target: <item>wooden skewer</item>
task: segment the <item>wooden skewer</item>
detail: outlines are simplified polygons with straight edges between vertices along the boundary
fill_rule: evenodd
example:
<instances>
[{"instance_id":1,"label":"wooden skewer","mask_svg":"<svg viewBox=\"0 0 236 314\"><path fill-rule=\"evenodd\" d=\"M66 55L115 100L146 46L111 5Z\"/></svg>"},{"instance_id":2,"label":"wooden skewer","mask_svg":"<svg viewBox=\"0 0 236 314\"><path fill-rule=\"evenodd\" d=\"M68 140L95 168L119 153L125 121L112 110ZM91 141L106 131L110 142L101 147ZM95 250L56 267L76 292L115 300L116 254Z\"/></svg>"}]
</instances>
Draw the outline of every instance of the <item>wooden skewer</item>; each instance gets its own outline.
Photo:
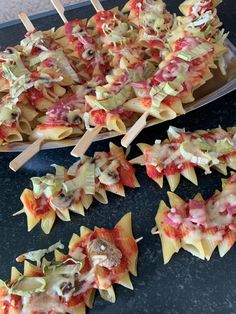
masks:
<instances>
[{"instance_id":1,"label":"wooden skewer","mask_svg":"<svg viewBox=\"0 0 236 314\"><path fill-rule=\"evenodd\" d=\"M65 10L60 0L51 0L51 2L56 10L60 16L64 23L68 23L68 21L64 14Z\"/></svg>"},{"instance_id":2,"label":"wooden skewer","mask_svg":"<svg viewBox=\"0 0 236 314\"><path fill-rule=\"evenodd\" d=\"M139 134L145 127L147 124L147 119L149 115L148 111L142 114L142 115L135 123L121 140L121 144L122 146L127 148L131 143Z\"/></svg>"},{"instance_id":3,"label":"wooden skewer","mask_svg":"<svg viewBox=\"0 0 236 314\"><path fill-rule=\"evenodd\" d=\"M21 153L14 159L9 163L9 168L16 172L18 170L28 161L36 154L39 152L42 144L45 140L47 138L43 137L40 137L42 138L38 138L35 142L30 145Z\"/></svg>"},{"instance_id":4,"label":"wooden skewer","mask_svg":"<svg viewBox=\"0 0 236 314\"><path fill-rule=\"evenodd\" d=\"M25 27L28 32L31 32L35 30L35 27L34 26L25 12L21 12L18 16L21 21Z\"/></svg>"},{"instance_id":5,"label":"wooden skewer","mask_svg":"<svg viewBox=\"0 0 236 314\"><path fill-rule=\"evenodd\" d=\"M126 134L122 139L121 142L122 146L123 146L127 148L131 143L143 129L146 126L147 122L147 118L149 114L148 112L145 112L136 122ZM99 0L90 0L92 4L97 12L104 11L104 9Z\"/></svg>"},{"instance_id":6,"label":"wooden skewer","mask_svg":"<svg viewBox=\"0 0 236 314\"><path fill-rule=\"evenodd\" d=\"M71 152L71 155L75 157L79 157L83 155L87 150L92 143L94 139L100 132L103 127L103 126L100 126L100 125L93 128L88 129L86 132L79 141Z\"/></svg>"},{"instance_id":7,"label":"wooden skewer","mask_svg":"<svg viewBox=\"0 0 236 314\"><path fill-rule=\"evenodd\" d=\"M147 119L149 115L148 111L147 113L146 111L136 122L126 134L122 139L121 142L122 146L126 147L126 149L137 136L145 127L147 123ZM99 0L90 0L96 11L99 12L104 11L104 9Z\"/></svg>"},{"instance_id":8,"label":"wooden skewer","mask_svg":"<svg viewBox=\"0 0 236 314\"><path fill-rule=\"evenodd\" d=\"M99 12L104 11L104 9L102 5L99 0L90 0L96 11Z\"/></svg>"},{"instance_id":9,"label":"wooden skewer","mask_svg":"<svg viewBox=\"0 0 236 314\"><path fill-rule=\"evenodd\" d=\"M18 170L28 161L36 154L40 151L40 148L42 144L46 139L45 137L38 138L35 142L30 145L21 153L14 159L9 163L10 170L11 169L16 172ZM31 32L35 30L34 26L28 17L26 13L23 12L18 15L23 24L28 32Z\"/></svg>"},{"instance_id":10,"label":"wooden skewer","mask_svg":"<svg viewBox=\"0 0 236 314\"><path fill-rule=\"evenodd\" d=\"M87 130L71 152L71 155L75 157L79 157L85 153L94 140L94 138L98 135L102 128L102 126L97 126L95 127ZM55 8L65 24L66 23L68 22L64 14L64 8L60 0L51 0L52 3L54 7ZM102 6L99 1L93 1L91 0L91 1L95 8L97 11L97 9L101 11L104 10Z\"/></svg>"}]
</instances>

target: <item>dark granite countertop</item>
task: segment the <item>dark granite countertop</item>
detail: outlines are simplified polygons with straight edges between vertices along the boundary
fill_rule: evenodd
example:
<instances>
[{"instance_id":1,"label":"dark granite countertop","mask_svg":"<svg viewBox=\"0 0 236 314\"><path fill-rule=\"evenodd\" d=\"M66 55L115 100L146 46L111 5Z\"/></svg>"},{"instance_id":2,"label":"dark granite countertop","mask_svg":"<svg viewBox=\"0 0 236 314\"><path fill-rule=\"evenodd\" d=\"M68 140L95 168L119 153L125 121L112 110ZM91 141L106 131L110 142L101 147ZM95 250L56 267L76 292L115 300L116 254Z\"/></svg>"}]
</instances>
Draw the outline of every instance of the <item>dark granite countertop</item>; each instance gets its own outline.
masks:
<instances>
[{"instance_id":1,"label":"dark granite countertop","mask_svg":"<svg viewBox=\"0 0 236 314\"><path fill-rule=\"evenodd\" d=\"M68 166L76 160L70 154L70 148L53 150L42 151L36 156L16 174L9 170L8 165L17 153L0 153L0 228L1 232L0 267L0 278L7 279L10 275L10 266L15 264L15 257L21 253L33 249L44 248L60 239L67 244L73 232L78 233L81 224L91 227L95 226L112 228L122 215L129 211L133 212L133 226L135 237L145 237L139 244L138 278L133 278L134 292L120 286L116 286L117 300L116 304L109 304L97 296L92 313L96 314L101 313L105 314L112 313L119 314L133 313L196 314L201 313L205 314L212 313L227 314L236 313L236 248L234 247L222 260L216 250L209 262L200 260L183 251L175 255L167 265L163 265L160 241L158 236L152 236L150 231L154 224L154 219L158 205L161 199L167 200L166 193L168 189L167 183L162 190L152 181L146 177L144 168L138 167L137 175L142 187L136 190L126 189L126 199L109 194L109 205L94 203L88 211L85 217L72 214L72 222L64 223L58 220L50 235L43 235L39 225L31 232L27 233L25 216L12 217L12 214L21 208L19 197L25 187L30 187L30 177L44 174L48 171L52 171L50 165L54 163ZM198 110L169 122L147 129L138 137L133 145L130 156L134 157L139 153L134 144L142 141L153 143L156 138L164 139L169 125L184 127L188 130L193 130L201 128L226 127L236 125L236 91ZM216 188L221 189L221 175L215 172L210 175L205 176L202 170L197 170L200 185L196 187L183 178L176 192L185 199L192 198L197 192L201 192L204 198L209 197ZM219 8L219 14L224 24L225 29L230 32L230 38L236 45L236 0L226 0ZM24 30L22 26L14 23L0 29L0 42L2 46L14 44L22 37ZM57 15L49 15L46 19L42 17L34 19L35 25L43 29L62 24ZM89 8L84 6L79 9L74 9L67 13L68 18L85 17L93 11ZM88 153L91 154L96 150L108 149L108 140L93 144ZM168 0L168 8L172 11L176 10L177 5L180 1ZM109 6L119 2L109 0ZM114 143L119 144L120 138L115 138Z\"/></svg>"}]
</instances>

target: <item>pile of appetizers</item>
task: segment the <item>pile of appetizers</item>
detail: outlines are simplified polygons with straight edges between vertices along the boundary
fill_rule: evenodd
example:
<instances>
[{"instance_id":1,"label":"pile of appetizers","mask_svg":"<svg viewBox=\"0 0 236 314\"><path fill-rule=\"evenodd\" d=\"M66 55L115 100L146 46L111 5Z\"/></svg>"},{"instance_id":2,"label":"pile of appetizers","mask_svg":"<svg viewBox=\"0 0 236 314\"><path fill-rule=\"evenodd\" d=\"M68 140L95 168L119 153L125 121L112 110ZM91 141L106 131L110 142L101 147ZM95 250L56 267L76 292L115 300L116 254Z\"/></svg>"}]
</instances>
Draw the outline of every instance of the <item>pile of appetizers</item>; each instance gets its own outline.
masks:
<instances>
[{"instance_id":1,"label":"pile of appetizers","mask_svg":"<svg viewBox=\"0 0 236 314\"><path fill-rule=\"evenodd\" d=\"M162 0L130 0L120 12L117 8L111 10L98 12L89 20L73 20L66 23L60 28L47 31L36 30L26 33L25 37L16 47L7 47L0 55L0 145L20 141L32 141L42 137L52 140L61 140L68 137L78 137L92 126L98 126L106 130L113 130L124 135L128 127L132 127L141 115L145 113L159 121L172 119L184 112L184 104L194 101L193 92L212 78L212 69L219 67L224 75L227 68L223 57L227 49L223 43L227 35L220 29L221 23L216 14L216 7L219 1L185 1L179 6L183 16L173 15L167 11Z\"/></svg>"}]
</instances>

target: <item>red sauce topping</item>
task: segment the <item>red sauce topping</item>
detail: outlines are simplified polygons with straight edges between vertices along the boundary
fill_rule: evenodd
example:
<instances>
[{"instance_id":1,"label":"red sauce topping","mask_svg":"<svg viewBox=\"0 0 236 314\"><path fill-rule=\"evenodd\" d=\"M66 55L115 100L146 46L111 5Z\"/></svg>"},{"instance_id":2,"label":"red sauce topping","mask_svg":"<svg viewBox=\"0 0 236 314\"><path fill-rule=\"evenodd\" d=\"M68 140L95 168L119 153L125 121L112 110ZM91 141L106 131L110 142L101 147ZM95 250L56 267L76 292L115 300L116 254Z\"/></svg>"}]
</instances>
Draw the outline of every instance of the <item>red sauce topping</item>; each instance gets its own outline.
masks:
<instances>
[{"instance_id":1,"label":"red sauce topping","mask_svg":"<svg viewBox=\"0 0 236 314\"><path fill-rule=\"evenodd\" d=\"M77 39L73 34L73 28L77 26L78 25L81 29L82 31L81 32L85 30L85 26L81 20L77 19L76 19L74 20L73 20L65 24L65 34L70 41L72 42L77 40Z\"/></svg>"},{"instance_id":2,"label":"red sauce topping","mask_svg":"<svg viewBox=\"0 0 236 314\"><path fill-rule=\"evenodd\" d=\"M29 101L29 103L33 106L37 106L37 102L43 98L44 98L44 96L42 92L42 91L37 90L37 89L33 87L27 90L27 97Z\"/></svg>"},{"instance_id":3,"label":"red sauce topping","mask_svg":"<svg viewBox=\"0 0 236 314\"><path fill-rule=\"evenodd\" d=\"M7 135L6 128L6 126L1 125L0 128L0 137L1 139L5 139Z\"/></svg>"},{"instance_id":4,"label":"red sauce topping","mask_svg":"<svg viewBox=\"0 0 236 314\"><path fill-rule=\"evenodd\" d=\"M206 12L208 11L212 11L213 13L214 9L213 1L210 0L210 1L201 0L200 3L199 9L197 11L198 14L201 15ZM194 9L193 11L193 6L192 6L189 11L189 15L191 15L195 16Z\"/></svg>"},{"instance_id":5,"label":"red sauce topping","mask_svg":"<svg viewBox=\"0 0 236 314\"><path fill-rule=\"evenodd\" d=\"M122 164L118 169L118 170L120 177L120 183L125 186L127 186L133 188L135 187L134 179L135 175L135 170L133 166L129 163L124 160L124 162L122 159ZM124 165L125 162L125 167Z\"/></svg>"},{"instance_id":6,"label":"red sauce topping","mask_svg":"<svg viewBox=\"0 0 236 314\"><path fill-rule=\"evenodd\" d=\"M48 199L47 200L46 196L43 195L36 199L35 200L34 204L26 199L24 200L26 204L27 208L28 209L36 216L43 216L48 213L51 209Z\"/></svg>"},{"instance_id":7,"label":"red sauce topping","mask_svg":"<svg viewBox=\"0 0 236 314\"><path fill-rule=\"evenodd\" d=\"M150 108L152 106L152 102L151 98L145 97L140 100L142 105L147 108Z\"/></svg>"},{"instance_id":8,"label":"red sauce topping","mask_svg":"<svg viewBox=\"0 0 236 314\"><path fill-rule=\"evenodd\" d=\"M152 165L148 164L146 164L146 170L148 177L152 178L153 179L157 179L163 176L162 172L157 171L156 167Z\"/></svg>"},{"instance_id":9,"label":"red sauce topping","mask_svg":"<svg viewBox=\"0 0 236 314\"><path fill-rule=\"evenodd\" d=\"M107 116L106 111L101 109L102 110L92 110L90 113L93 120L96 125L104 125L106 124L106 120Z\"/></svg>"},{"instance_id":10,"label":"red sauce topping","mask_svg":"<svg viewBox=\"0 0 236 314\"><path fill-rule=\"evenodd\" d=\"M145 8L143 1L144 0L135 0L131 1L130 5L131 13L135 15L137 17L139 17L140 12L144 10Z\"/></svg>"}]
</instances>

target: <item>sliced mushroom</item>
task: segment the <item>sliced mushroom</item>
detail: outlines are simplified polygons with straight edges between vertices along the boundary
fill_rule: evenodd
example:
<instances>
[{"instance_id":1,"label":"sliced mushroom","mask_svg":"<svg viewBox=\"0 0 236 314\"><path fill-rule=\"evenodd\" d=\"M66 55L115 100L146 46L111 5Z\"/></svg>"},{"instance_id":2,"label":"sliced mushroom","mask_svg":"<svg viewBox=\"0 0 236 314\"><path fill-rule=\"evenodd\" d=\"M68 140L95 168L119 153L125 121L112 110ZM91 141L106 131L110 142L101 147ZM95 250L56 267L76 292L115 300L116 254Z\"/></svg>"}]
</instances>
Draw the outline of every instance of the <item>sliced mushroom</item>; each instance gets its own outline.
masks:
<instances>
[{"instance_id":1,"label":"sliced mushroom","mask_svg":"<svg viewBox=\"0 0 236 314\"><path fill-rule=\"evenodd\" d=\"M88 251L90 255L94 265L97 265L110 269L119 265L121 261L122 255L121 251L116 247L114 243L108 240L104 239L94 239L89 243L88 247Z\"/></svg>"},{"instance_id":2,"label":"sliced mushroom","mask_svg":"<svg viewBox=\"0 0 236 314\"><path fill-rule=\"evenodd\" d=\"M50 203L53 208L56 209L65 209L69 208L72 203L74 199L74 195L72 193L68 193L66 194L62 192L63 193L61 193L55 197L51 199Z\"/></svg>"},{"instance_id":3,"label":"sliced mushroom","mask_svg":"<svg viewBox=\"0 0 236 314\"><path fill-rule=\"evenodd\" d=\"M82 55L82 58L86 60L90 60L94 57L95 53L95 50L91 48L88 48L90 49L85 50Z\"/></svg>"},{"instance_id":4,"label":"sliced mushroom","mask_svg":"<svg viewBox=\"0 0 236 314\"><path fill-rule=\"evenodd\" d=\"M17 121L19 117L21 112L20 108L19 108L14 105L10 106L6 105L4 107L4 105L0 107L0 126L3 123L10 125L16 121Z\"/></svg>"},{"instance_id":5,"label":"sliced mushroom","mask_svg":"<svg viewBox=\"0 0 236 314\"><path fill-rule=\"evenodd\" d=\"M119 173L117 169L119 166L119 162L115 160L101 173L101 174L99 177L99 181L103 184L108 185L112 185L118 183L120 179Z\"/></svg>"},{"instance_id":6,"label":"sliced mushroom","mask_svg":"<svg viewBox=\"0 0 236 314\"><path fill-rule=\"evenodd\" d=\"M60 286L61 292L62 290L62 295L67 295L69 293L73 290L74 290L74 288L71 282L63 282Z\"/></svg>"},{"instance_id":7,"label":"sliced mushroom","mask_svg":"<svg viewBox=\"0 0 236 314\"><path fill-rule=\"evenodd\" d=\"M13 47L7 47L4 52L11 54L15 53L16 51L17 50Z\"/></svg>"},{"instance_id":8,"label":"sliced mushroom","mask_svg":"<svg viewBox=\"0 0 236 314\"><path fill-rule=\"evenodd\" d=\"M72 31L72 35L75 37L77 37L83 33L84 31L82 27L81 29L81 27L78 23L77 25L73 27Z\"/></svg>"},{"instance_id":9,"label":"sliced mushroom","mask_svg":"<svg viewBox=\"0 0 236 314\"><path fill-rule=\"evenodd\" d=\"M81 115L80 117L81 113L79 109L75 109L77 110L69 111L67 115L67 119L70 124L81 124L82 122Z\"/></svg>"}]
</instances>

